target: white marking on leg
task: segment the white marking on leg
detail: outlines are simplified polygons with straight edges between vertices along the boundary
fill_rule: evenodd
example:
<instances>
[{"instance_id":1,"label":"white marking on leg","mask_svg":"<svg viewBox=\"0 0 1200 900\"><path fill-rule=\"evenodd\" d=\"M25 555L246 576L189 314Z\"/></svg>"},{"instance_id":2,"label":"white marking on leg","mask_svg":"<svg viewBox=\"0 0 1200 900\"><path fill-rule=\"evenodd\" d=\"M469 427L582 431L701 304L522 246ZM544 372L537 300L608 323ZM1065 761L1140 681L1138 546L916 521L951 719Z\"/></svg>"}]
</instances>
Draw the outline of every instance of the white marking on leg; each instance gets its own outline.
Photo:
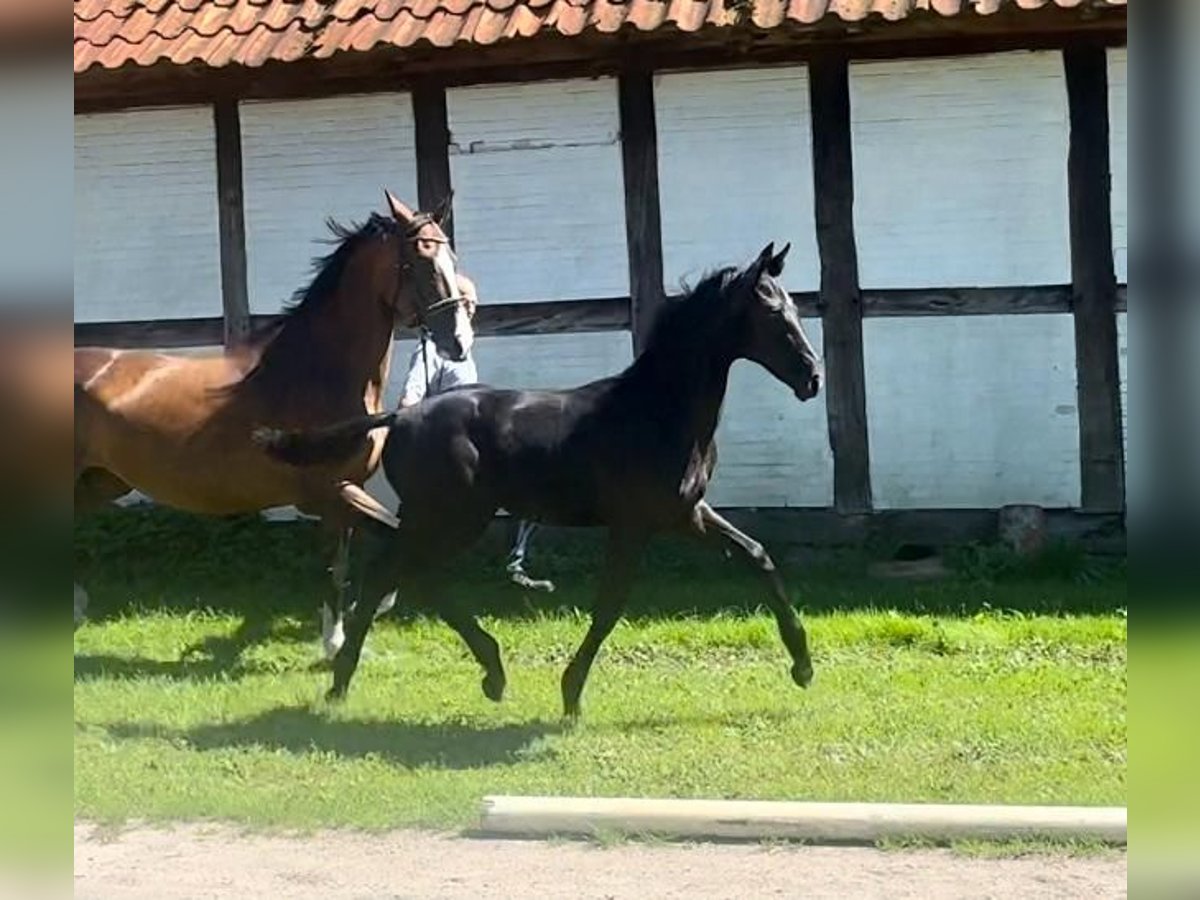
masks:
<instances>
[{"instance_id":1,"label":"white marking on leg","mask_svg":"<svg viewBox=\"0 0 1200 900\"><path fill-rule=\"evenodd\" d=\"M376 611L375 616L376 619L382 616L391 610L394 606L396 602L398 593L398 589L392 591L384 597Z\"/></svg>"},{"instance_id":2,"label":"white marking on leg","mask_svg":"<svg viewBox=\"0 0 1200 900\"><path fill-rule=\"evenodd\" d=\"M321 608L322 626L322 643L326 658L332 660L344 643L345 639L343 615L339 614L335 619L328 604L323 604Z\"/></svg>"}]
</instances>

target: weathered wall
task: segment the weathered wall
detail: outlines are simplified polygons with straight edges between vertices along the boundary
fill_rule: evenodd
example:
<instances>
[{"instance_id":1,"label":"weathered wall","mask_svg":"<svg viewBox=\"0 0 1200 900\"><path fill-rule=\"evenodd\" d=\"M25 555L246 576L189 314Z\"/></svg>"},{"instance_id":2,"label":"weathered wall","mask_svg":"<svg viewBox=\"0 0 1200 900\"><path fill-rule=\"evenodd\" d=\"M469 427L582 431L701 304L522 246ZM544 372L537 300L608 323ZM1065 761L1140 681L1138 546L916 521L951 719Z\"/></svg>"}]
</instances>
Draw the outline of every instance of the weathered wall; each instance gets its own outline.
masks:
<instances>
[{"instance_id":1,"label":"weathered wall","mask_svg":"<svg viewBox=\"0 0 1200 900\"><path fill-rule=\"evenodd\" d=\"M222 312L213 113L207 106L75 116L75 161L74 282L75 320L81 322L219 316Z\"/></svg>"},{"instance_id":2,"label":"weathered wall","mask_svg":"<svg viewBox=\"0 0 1200 900\"><path fill-rule=\"evenodd\" d=\"M447 92L451 173L455 194L455 235L462 267L478 280L483 302L511 302L621 296L629 294L616 85L613 78L451 89Z\"/></svg>"},{"instance_id":3,"label":"weathered wall","mask_svg":"<svg viewBox=\"0 0 1200 900\"><path fill-rule=\"evenodd\" d=\"M1062 283L1070 281L1066 170L1068 119L1061 53L1004 53L976 58L860 63L851 65L851 107L856 185L856 223L862 284L866 288L962 287ZM863 324L872 484L877 507L995 507L1012 501L1075 506L1080 496L1073 332L1070 315L1006 315L996 316L868 320Z\"/></svg>"},{"instance_id":4,"label":"weathered wall","mask_svg":"<svg viewBox=\"0 0 1200 900\"><path fill-rule=\"evenodd\" d=\"M792 242L782 282L791 291L814 291L820 279L815 233L808 84L803 66L755 70L658 74L655 91L665 289L673 294L719 265L745 265L771 240L779 247ZM833 474L824 393L805 405L757 364L742 361L735 366L718 436L719 463L710 498L719 505L828 506L833 500ZM804 327L815 347L822 347L820 320L805 320Z\"/></svg>"},{"instance_id":5,"label":"weathered wall","mask_svg":"<svg viewBox=\"0 0 1200 900\"><path fill-rule=\"evenodd\" d=\"M1057 52L1020 52L963 58L851 63L850 90L860 279L864 289L1044 285L1070 282L1066 170L1068 120L1062 56ZM867 318L862 327L874 505L882 509L997 506L1016 501L1071 507L1081 501L1073 326L1070 314ZM617 86L613 78L448 89L447 102L456 240L461 269L477 279L484 304L626 296L629 292ZM793 243L784 282L793 291L816 291L820 275L815 235L808 77L803 65L752 70L666 73L654 77L665 291L672 294L716 265L745 263L768 241ZM220 316L214 129L210 107L76 116L76 321ZM383 206L384 185L416 205L416 157L411 96L401 92L314 100L250 102L240 104L249 295L252 313L272 313L311 277L310 257L326 252L324 218L357 221ZM719 436L720 464L711 497L720 506L829 506L834 498L825 395L805 405L753 363L736 364ZM484 382L522 387L568 387L618 371L631 361L630 335L623 332L480 338L476 358ZM1113 241L1118 280L1126 281L1126 52L1109 51ZM398 342L387 398L396 400L413 344ZM1126 397L1126 316L1119 317L1122 400ZM809 337L822 347L821 321L805 320Z\"/></svg>"},{"instance_id":6,"label":"weathered wall","mask_svg":"<svg viewBox=\"0 0 1200 900\"><path fill-rule=\"evenodd\" d=\"M297 101L248 102L240 104L249 300L252 313L274 313L313 277L311 259L330 252L325 220L330 217L345 225L363 222L372 211L386 212L383 190L386 186L411 207L417 207L416 168L411 98L406 92Z\"/></svg>"}]
</instances>

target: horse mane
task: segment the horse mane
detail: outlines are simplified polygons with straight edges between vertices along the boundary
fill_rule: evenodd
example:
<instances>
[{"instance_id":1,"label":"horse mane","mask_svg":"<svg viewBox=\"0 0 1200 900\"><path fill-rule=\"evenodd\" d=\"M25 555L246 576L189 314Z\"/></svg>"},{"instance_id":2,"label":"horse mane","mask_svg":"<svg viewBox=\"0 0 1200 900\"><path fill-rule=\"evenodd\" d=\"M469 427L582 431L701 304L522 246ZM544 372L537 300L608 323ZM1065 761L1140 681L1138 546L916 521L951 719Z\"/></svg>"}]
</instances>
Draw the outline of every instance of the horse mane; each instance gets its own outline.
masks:
<instances>
[{"instance_id":1,"label":"horse mane","mask_svg":"<svg viewBox=\"0 0 1200 900\"><path fill-rule=\"evenodd\" d=\"M684 294L663 304L653 321L644 351L659 356L691 355L697 347L706 344L713 332L724 327L730 312L727 291L740 273L736 266L727 266L706 272L693 289L681 282Z\"/></svg>"},{"instance_id":2,"label":"horse mane","mask_svg":"<svg viewBox=\"0 0 1200 900\"><path fill-rule=\"evenodd\" d=\"M367 240L394 235L399 227L394 218L372 213L365 222L344 225L329 217L325 223L332 236L319 240L336 245L327 255L314 257L311 263L313 277L308 284L297 289L284 305L278 318L254 330L237 350L255 360L233 387L245 384L254 379L274 361L290 355L298 343L307 343L315 315L323 309L334 295L351 257Z\"/></svg>"}]
</instances>

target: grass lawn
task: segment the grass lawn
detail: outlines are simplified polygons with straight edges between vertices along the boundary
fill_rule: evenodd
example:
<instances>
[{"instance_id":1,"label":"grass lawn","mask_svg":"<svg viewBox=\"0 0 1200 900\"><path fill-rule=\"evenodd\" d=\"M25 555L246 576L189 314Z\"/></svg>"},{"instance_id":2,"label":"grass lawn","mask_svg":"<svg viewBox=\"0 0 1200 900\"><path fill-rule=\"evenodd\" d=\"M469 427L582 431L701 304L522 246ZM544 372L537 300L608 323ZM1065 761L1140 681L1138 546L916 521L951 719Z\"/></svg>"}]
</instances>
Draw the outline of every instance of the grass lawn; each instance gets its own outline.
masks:
<instances>
[{"instance_id":1,"label":"grass lawn","mask_svg":"<svg viewBox=\"0 0 1200 900\"><path fill-rule=\"evenodd\" d=\"M559 676L584 631L597 552L586 540L568 549L534 546L535 571L559 580L555 594L527 597L501 579L499 553L484 548L462 563L459 589L479 597L485 625L500 641L509 677L508 694L499 706L482 697L476 665L449 628L418 613L391 614L375 626L348 701L333 708L320 700L330 676L311 667L319 655L314 610L328 585L310 528L253 522L214 522L125 510L77 528L77 577L93 594L92 619L75 634L75 813L92 820L221 818L260 826L469 826L484 794L641 795L779 799L1124 804L1126 788L1126 626L1124 573L1063 553L1032 572L986 552L963 555L953 578L921 585L870 580L853 561L784 567L812 643L817 678L808 692L792 686L773 621L760 610L761 584L737 565L674 545L653 549L627 618L604 646L584 695L582 722L571 728L560 723Z\"/></svg>"}]
</instances>

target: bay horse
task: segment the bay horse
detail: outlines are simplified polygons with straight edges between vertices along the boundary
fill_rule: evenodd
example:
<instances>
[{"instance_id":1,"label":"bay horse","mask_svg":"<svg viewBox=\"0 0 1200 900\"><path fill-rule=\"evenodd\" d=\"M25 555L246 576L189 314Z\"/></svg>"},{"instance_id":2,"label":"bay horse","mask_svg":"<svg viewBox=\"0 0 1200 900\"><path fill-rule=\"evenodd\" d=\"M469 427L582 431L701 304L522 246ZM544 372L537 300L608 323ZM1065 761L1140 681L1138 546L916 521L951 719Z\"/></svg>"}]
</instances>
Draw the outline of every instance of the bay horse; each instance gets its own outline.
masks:
<instances>
[{"instance_id":1,"label":"bay horse","mask_svg":"<svg viewBox=\"0 0 1200 900\"><path fill-rule=\"evenodd\" d=\"M74 358L75 412L75 511L89 510L137 489L163 505L205 515L243 514L286 505L320 518L327 537L338 539L333 571L337 597L333 611L340 622L349 529L376 520L390 522L392 514L360 487L378 467L383 436L328 464L300 470L265 456L250 440L252 427L266 421L288 428L308 428L382 410L397 321L429 332L438 353L456 361L469 353L474 333L460 293L456 261L440 222L445 212L415 212L385 189L390 217L372 213L364 224L347 227L328 221L336 248L315 262L311 283L297 291L279 319L234 348L198 356L95 347L77 347ZM323 609L325 653L331 656L340 640L328 603Z\"/></svg>"},{"instance_id":2,"label":"bay horse","mask_svg":"<svg viewBox=\"0 0 1200 900\"><path fill-rule=\"evenodd\" d=\"M778 281L790 244L777 254L772 243L746 268L727 267L708 276L683 297L663 309L641 355L623 372L568 390L521 390L460 386L413 407L358 418L323 430L260 428L254 438L273 458L305 467L361 455L364 441L375 429L388 427L382 465L401 502L398 530L374 551L364 573L361 600L347 619L346 642L334 659L329 700L345 696L377 604L400 579L417 583L442 619L461 636L484 671L483 691L491 700L501 700L506 681L498 645L471 614L445 597L441 565L477 540L500 507L524 519L562 526L607 526L607 556L588 631L561 677L564 716L577 718L584 685L596 654L622 615L643 547L654 533L683 532L728 543L763 573L770 587L766 598L792 663L791 678L807 688L814 674L805 632L791 605L775 564L761 545L717 513L703 498L716 463L715 435L732 365L738 358L756 361L805 402L819 393L822 363L803 330L795 303Z\"/></svg>"}]
</instances>

